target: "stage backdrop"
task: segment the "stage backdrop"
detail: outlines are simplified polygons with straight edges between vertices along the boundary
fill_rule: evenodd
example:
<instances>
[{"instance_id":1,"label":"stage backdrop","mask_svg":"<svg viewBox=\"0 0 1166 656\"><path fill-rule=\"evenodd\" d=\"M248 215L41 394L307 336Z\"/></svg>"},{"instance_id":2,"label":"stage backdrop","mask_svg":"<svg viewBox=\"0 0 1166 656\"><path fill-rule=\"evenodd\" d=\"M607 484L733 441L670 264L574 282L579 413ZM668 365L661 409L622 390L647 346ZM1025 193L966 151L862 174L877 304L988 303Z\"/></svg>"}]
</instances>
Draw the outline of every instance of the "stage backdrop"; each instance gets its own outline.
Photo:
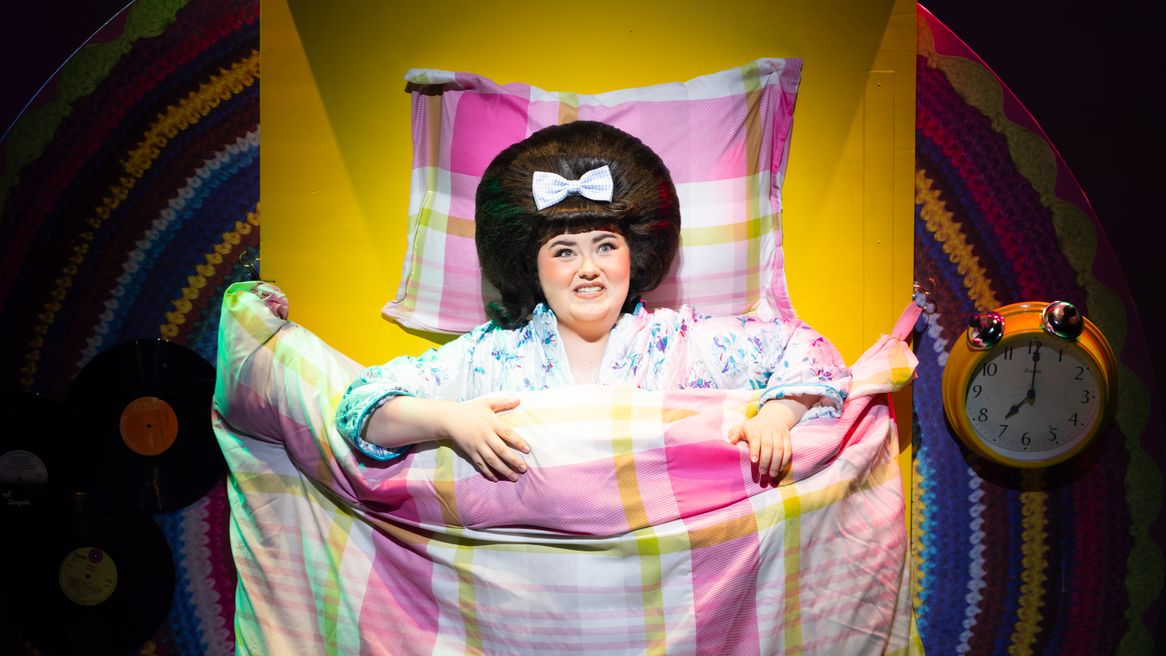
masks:
<instances>
[{"instance_id":1,"label":"stage backdrop","mask_svg":"<svg viewBox=\"0 0 1166 656\"><path fill-rule=\"evenodd\" d=\"M245 278L238 256L259 246L259 6L257 0L142 0L127 7L71 57L22 115L2 143L3 163L0 173L0 383L6 395L14 387L63 402L77 373L98 353L127 340L160 338L184 345L214 364L220 299L227 284ZM229 553L225 488L221 481L208 495L184 509L153 516L166 536L176 567L176 584L169 618L145 649L157 654L233 654L234 570ZM46 437L59 435L60 416L34 418ZM81 439L94 439L92 426L79 416ZM49 472L49 482L67 484L56 469ZM205 437L214 447L207 408ZM126 384L128 375L108 384Z\"/></svg>"},{"instance_id":2,"label":"stage backdrop","mask_svg":"<svg viewBox=\"0 0 1166 656\"><path fill-rule=\"evenodd\" d=\"M915 274L933 287L926 328L917 343L920 379L914 384L915 448L912 509L915 604L919 630L928 653L1071 654L1152 653L1153 633L1160 633L1162 456L1162 415L1148 394L1145 381L1152 380L1144 337L1114 254L1084 194L1065 163L1020 102L976 55L921 7L918 28L915 206ZM962 449L944 420L940 382L951 345L963 336L969 314L1024 300L1068 300L1078 305L1110 339L1120 362L1116 419L1098 445L1057 468L1025 471L994 466ZM1093 92L1096 81L1081 82Z\"/></svg>"},{"instance_id":3,"label":"stage backdrop","mask_svg":"<svg viewBox=\"0 0 1166 656\"><path fill-rule=\"evenodd\" d=\"M902 0L750 3L738 0L714 3L679 2L662 5L601 0L584 4L523 2L505 3L454 2L388 3L372 0L310 1L262 0L263 140L264 273L287 291L295 317L358 362L378 363L401 353L417 354L433 344L427 336L411 334L379 317L382 305L396 295L404 259L411 155L410 102L402 76L412 67L476 73L500 83L521 82L545 89L589 93L688 79L745 64L764 56L804 58L784 194L786 269L793 303L800 316L830 337L851 362L880 334L888 332L910 294L914 79L914 3Z\"/></svg>"},{"instance_id":4,"label":"stage backdrop","mask_svg":"<svg viewBox=\"0 0 1166 656\"><path fill-rule=\"evenodd\" d=\"M404 73L413 67L477 73L500 83L521 82L548 90L593 93L689 79L767 57L799 57L804 59L783 196L785 268L792 303L801 317L830 337L850 362L891 327L911 295L914 68L914 3L904 0L749 3L739 0L717 3L674 3L667 6L600 0L581 10L573 4L524 2L495 5L461 1L391 4L368 0L344 0L327 4L292 0L262 0L262 50L266 80L261 101L264 130L262 197L266 220L263 239L264 274L288 291L294 318L357 361L372 365L402 354L418 354L447 337L411 332L381 319L380 308L397 293L406 251L408 188L412 160L409 97L404 91ZM909 475L909 441L903 444L905 486ZM909 413L909 396L899 396L899 411Z\"/></svg>"},{"instance_id":5,"label":"stage backdrop","mask_svg":"<svg viewBox=\"0 0 1166 656\"><path fill-rule=\"evenodd\" d=\"M265 273L291 292L293 316L360 360L379 361L432 343L381 321L378 308L396 291L403 254L409 154L408 99L399 76L411 65L473 71L499 79L588 92L688 78L770 55L806 58L785 195L787 275L799 313L830 335L850 359L888 325L913 277L936 280L927 326L918 342L922 377L914 389L916 456L912 504L916 607L924 645L933 653L1061 653L1148 649L1161 587L1161 416L1145 394L1145 345L1111 252L1087 203L1038 126L976 56L922 11L915 59L915 6L908 3L778 3L761 13L730 3L714 11L676 6L663 16L600 2L595 15L565 17L556 5L541 13L554 28L538 34L516 10L428 5L402 12L371 2L316 3L264 1L265 117ZM189 346L213 363L217 301L226 282L244 277L238 253L258 244L258 2L141 0L119 16L68 63L4 141L0 186L0 308L3 381L62 399L77 371L96 353L125 339L161 337ZM1049 295L1076 301L1106 330L1122 361L1120 410L1101 453L1055 472L996 472L961 451L943 421L938 389L947 350L970 310ZM155 654L232 652L233 576L226 551L224 494L220 486L186 510L158 515L180 571L170 618L148 646Z\"/></svg>"}]
</instances>

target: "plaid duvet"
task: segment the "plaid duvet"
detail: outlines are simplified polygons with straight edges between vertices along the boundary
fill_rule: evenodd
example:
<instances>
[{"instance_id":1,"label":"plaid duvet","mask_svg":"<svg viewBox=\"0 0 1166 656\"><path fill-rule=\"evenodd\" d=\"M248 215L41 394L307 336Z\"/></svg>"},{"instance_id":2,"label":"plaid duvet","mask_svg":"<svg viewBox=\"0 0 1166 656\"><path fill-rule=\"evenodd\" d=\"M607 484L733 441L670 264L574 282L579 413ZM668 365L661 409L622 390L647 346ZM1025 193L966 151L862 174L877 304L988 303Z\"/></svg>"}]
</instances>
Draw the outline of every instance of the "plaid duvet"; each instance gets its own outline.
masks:
<instances>
[{"instance_id":1,"label":"plaid duvet","mask_svg":"<svg viewBox=\"0 0 1166 656\"><path fill-rule=\"evenodd\" d=\"M240 282L225 295L219 339L218 377L213 412L216 433L230 466L231 540L238 572L236 630L239 653L291 654L568 653L805 653L852 654L907 652L911 625L903 496L895 453L896 431L885 393L909 381L916 361L899 339L882 339L852 367L856 381L841 418L807 421L794 429L793 472L777 487L759 485L743 450L724 439L728 428L756 410L757 392L704 390L649 391L584 385L522 394L519 408L505 415L531 446L528 471L517 483L486 481L446 443L419 445L401 460L385 465L362 458L336 432L332 419L342 393L362 368L287 318L287 299L272 285Z\"/></svg>"}]
</instances>

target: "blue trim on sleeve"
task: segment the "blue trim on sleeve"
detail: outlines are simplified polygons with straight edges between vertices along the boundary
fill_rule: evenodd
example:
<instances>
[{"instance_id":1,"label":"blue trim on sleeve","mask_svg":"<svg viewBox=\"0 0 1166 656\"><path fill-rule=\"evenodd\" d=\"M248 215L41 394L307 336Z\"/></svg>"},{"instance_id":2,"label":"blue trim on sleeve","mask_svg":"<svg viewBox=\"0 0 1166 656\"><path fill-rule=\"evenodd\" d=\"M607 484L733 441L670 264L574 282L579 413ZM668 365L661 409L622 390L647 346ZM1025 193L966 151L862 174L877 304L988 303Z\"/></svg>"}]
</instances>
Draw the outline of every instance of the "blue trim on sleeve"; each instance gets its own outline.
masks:
<instances>
[{"instance_id":1,"label":"blue trim on sleeve","mask_svg":"<svg viewBox=\"0 0 1166 656\"><path fill-rule=\"evenodd\" d=\"M362 437L365 433L368 420L372 413L393 398L400 396L413 396L398 390L391 390L386 392L367 406L358 419L356 432L352 437L352 445L366 456L375 460L383 462L394 460L403 456L411 450L412 445L405 445L400 447L390 448L382 447L366 440Z\"/></svg>"},{"instance_id":2,"label":"blue trim on sleeve","mask_svg":"<svg viewBox=\"0 0 1166 656\"><path fill-rule=\"evenodd\" d=\"M412 445L407 445L391 449L384 448L369 442L358 436L357 436L355 446L362 454L380 462L386 462L394 460L404 456L411 450Z\"/></svg>"},{"instance_id":3,"label":"blue trim on sleeve","mask_svg":"<svg viewBox=\"0 0 1166 656\"><path fill-rule=\"evenodd\" d=\"M811 415L811 411L817 409L825 410L831 416L836 417L841 416L841 410L846 397L845 393L830 385L818 384L795 383L786 385L781 385L766 389L759 398L758 404L759 408L770 401L803 394L817 394L828 404L823 406L821 401L808 409L802 420ZM820 411L812 413L815 418L824 414Z\"/></svg>"}]
</instances>

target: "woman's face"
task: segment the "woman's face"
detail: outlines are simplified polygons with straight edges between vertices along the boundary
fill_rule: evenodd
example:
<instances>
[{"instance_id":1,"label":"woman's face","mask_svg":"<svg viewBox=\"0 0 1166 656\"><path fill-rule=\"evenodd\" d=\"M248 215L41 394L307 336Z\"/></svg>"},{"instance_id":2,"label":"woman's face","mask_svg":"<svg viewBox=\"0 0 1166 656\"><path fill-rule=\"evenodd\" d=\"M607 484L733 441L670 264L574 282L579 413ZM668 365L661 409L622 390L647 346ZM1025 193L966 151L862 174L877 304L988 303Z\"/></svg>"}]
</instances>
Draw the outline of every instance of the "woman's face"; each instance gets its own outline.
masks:
<instances>
[{"instance_id":1,"label":"woman's face","mask_svg":"<svg viewBox=\"0 0 1166 656\"><path fill-rule=\"evenodd\" d=\"M581 233L563 234L551 238L539 249L537 261L539 282L547 302L556 315L561 333L564 329L588 340L597 339L607 334L617 321L629 291L630 273L630 252L626 241L622 235L604 229Z\"/></svg>"}]
</instances>

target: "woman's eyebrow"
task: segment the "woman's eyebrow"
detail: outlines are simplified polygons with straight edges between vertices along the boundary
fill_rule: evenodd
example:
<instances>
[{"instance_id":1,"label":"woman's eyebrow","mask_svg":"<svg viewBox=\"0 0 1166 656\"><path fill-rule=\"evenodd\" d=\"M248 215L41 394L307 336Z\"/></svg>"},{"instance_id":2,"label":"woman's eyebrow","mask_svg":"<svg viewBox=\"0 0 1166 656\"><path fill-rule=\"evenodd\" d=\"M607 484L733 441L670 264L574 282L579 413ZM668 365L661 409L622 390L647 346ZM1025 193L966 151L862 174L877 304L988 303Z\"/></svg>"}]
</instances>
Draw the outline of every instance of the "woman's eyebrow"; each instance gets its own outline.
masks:
<instances>
[{"instance_id":1,"label":"woman's eyebrow","mask_svg":"<svg viewBox=\"0 0 1166 656\"><path fill-rule=\"evenodd\" d=\"M547 246L548 248L562 245L563 246L576 247L576 240L565 237L560 237L548 242Z\"/></svg>"},{"instance_id":2,"label":"woman's eyebrow","mask_svg":"<svg viewBox=\"0 0 1166 656\"><path fill-rule=\"evenodd\" d=\"M617 236L616 233L608 232L603 232L593 237L592 243L596 243L609 238L613 238Z\"/></svg>"}]
</instances>

